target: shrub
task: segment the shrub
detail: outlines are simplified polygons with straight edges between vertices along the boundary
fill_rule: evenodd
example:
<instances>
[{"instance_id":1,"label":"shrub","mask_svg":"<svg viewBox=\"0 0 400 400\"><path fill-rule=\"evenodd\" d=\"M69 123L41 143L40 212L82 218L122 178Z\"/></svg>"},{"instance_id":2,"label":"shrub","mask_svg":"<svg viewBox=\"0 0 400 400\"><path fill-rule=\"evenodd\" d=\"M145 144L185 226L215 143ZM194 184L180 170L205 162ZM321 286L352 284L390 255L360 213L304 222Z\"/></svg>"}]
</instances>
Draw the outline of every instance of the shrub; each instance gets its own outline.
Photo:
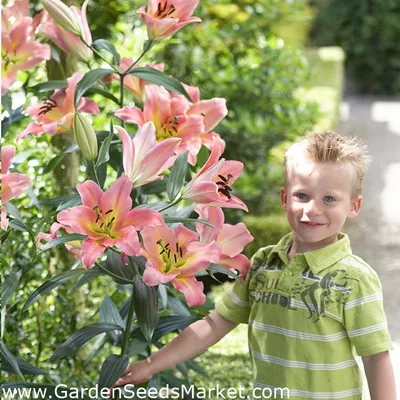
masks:
<instances>
[{"instance_id":1,"label":"shrub","mask_svg":"<svg viewBox=\"0 0 400 400\"><path fill-rule=\"evenodd\" d=\"M204 21L190 30L180 32L181 41L169 42L160 58L168 61L168 71L184 82L201 87L202 99L211 96L226 97L229 114L216 129L227 143L225 154L227 159L239 160L246 164L245 172L235 186L248 206L250 213L261 214L276 207L275 203L268 202L269 192L275 190L269 174L268 154L272 148L284 140L292 140L308 131L314 125L317 115L316 105L295 95L296 90L304 85L308 76L308 66L306 58L301 50L289 47L271 32L271 28L276 21L304 9L305 1L295 0L289 8L286 1L250 1L245 5L239 0L231 2L221 1L218 5L208 0L201 2L198 15Z\"/></svg>"},{"instance_id":2,"label":"shrub","mask_svg":"<svg viewBox=\"0 0 400 400\"><path fill-rule=\"evenodd\" d=\"M335 0L314 0L319 9L312 32L312 43L317 46L336 45L342 46L347 55L346 65L348 73L355 81L360 91L367 93L400 94L400 49L399 45L400 37L400 4L398 0L373 0L366 2Z\"/></svg>"}]
</instances>

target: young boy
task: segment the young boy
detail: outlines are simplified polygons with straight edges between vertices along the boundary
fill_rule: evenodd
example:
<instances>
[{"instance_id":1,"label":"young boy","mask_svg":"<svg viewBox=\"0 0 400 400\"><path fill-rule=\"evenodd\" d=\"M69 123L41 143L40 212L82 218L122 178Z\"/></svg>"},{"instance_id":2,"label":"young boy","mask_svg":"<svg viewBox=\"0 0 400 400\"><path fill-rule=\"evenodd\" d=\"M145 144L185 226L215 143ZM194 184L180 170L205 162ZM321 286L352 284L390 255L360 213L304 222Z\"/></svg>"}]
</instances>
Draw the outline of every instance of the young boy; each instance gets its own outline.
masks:
<instances>
[{"instance_id":1,"label":"young boy","mask_svg":"<svg viewBox=\"0 0 400 400\"><path fill-rule=\"evenodd\" d=\"M285 157L285 184L281 191L282 208L286 211L292 232L281 239L277 245L264 247L255 254L245 281L237 281L231 290L227 292L210 315L186 328L177 338L146 360L130 364L116 385L135 384L149 380L153 374L198 355L217 342L240 323L247 323L250 353L252 358L255 388L289 388L291 399L329 399L360 400L362 396L362 380L353 352L362 357L372 400L395 400L394 376L388 350L392 348L383 308L381 286L377 275L371 267L352 253L347 235L340 232L347 218L358 216L362 202L361 189L368 162L364 147L355 141L330 132L306 136L288 150Z\"/></svg>"}]
</instances>

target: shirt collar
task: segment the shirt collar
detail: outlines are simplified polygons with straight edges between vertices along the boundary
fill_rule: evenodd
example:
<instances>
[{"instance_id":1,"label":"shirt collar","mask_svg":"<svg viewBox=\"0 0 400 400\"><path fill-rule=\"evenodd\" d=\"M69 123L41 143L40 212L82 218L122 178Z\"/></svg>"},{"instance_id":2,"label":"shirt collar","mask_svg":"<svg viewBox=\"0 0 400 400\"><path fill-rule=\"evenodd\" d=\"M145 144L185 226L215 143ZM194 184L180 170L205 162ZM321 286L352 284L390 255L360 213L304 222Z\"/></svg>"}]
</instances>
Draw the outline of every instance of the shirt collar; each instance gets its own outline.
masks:
<instances>
[{"instance_id":1,"label":"shirt collar","mask_svg":"<svg viewBox=\"0 0 400 400\"><path fill-rule=\"evenodd\" d=\"M315 274L339 261L345 257L352 254L352 252L348 235L344 233L339 233L337 241L323 248L309 252L296 254L295 256L304 257L311 270ZM287 265L289 262L287 255L287 251L292 241L292 233L287 234L289 235L284 236L272 250L268 257L268 264L274 255L278 255Z\"/></svg>"}]
</instances>

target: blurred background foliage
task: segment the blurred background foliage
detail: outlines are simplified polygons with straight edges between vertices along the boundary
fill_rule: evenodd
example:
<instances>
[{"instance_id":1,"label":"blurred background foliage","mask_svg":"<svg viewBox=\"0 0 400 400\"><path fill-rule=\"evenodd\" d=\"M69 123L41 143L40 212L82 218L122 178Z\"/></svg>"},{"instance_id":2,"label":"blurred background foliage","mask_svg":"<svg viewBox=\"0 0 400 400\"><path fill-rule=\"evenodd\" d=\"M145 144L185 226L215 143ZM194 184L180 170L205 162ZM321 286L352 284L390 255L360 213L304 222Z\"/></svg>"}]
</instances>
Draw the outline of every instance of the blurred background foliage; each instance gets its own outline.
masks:
<instances>
[{"instance_id":1,"label":"blurred background foliage","mask_svg":"<svg viewBox=\"0 0 400 400\"><path fill-rule=\"evenodd\" d=\"M318 68L321 58L314 52L312 58L307 48L313 16L321 6L321 14L329 2L309 4L307 0L202 0L195 14L204 22L188 26L166 41L156 44L142 63L165 62L165 71L185 83L200 87L202 99L226 97L229 114L215 129L227 143L224 158L239 160L245 164L245 172L235 184L236 194L248 204L250 213L227 212L227 222L234 223L242 216L256 240L245 251L249 257L258 247L276 242L288 229L285 216L280 212L279 189L283 182L282 162L284 151L292 141L311 130L321 122L321 103L331 95L324 85L330 86L329 73L318 71L327 82L314 81L311 67ZM35 254L34 237L39 230L47 231L54 218L54 205L46 200L73 192L73 188L63 183L63 173L67 175L69 166L64 158L57 166L61 173L55 178L51 168L60 149L49 136L44 135L19 142L14 166L21 172L34 177L32 190L12 202L20 211L29 230L15 226L2 237L2 273L11 277L18 269L23 271L20 284L8 307L4 340L9 350L31 364L50 372L48 376L26 377L27 381L65 383L71 386L89 387L97 381L101 362L110 352L110 343L98 353L93 353L93 341L81 349L76 355L54 363L48 361L57 346L83 325L99 321L98 308L106 292L119 304L128 297L122 286L113 294L114 283L108 278L97 279L70 293L71 283L55 290L22 314L21 309L28 297L43 281L56 274L69 270L75 261L66 258L61 248L48 251L31 262ZM146 37L144 28L136 11L145 1L132 3L122 0L89 2L88 17L93 39L106 38L112 41L123 56L136 58L141 52ZM243 337L232 334L211 352L198 357L204 368L214 377L219 367L217 361L223 355L229 356L228 364L236 367L217 376L224 387L248 383L251 379L247 350ZM14 86L13 109L35 100L35 95L25 89L45 80L46 68L41 66L34 71L19 73L20 83ZM3 135L3 144L15 144L15 136L29 123L26 117L14 123ZM340 102L342 86L342 69L336 68L334 107L328 109L327 114L334 114ZM111 104L93 121L97 130L107 129L114 109ZM213 295L209 294L205 308L191 310L192 314L201 315L213 307ZM193 382L204 387L211 384L209 378L191 374ZM85 179L85 169L80 167L78 181ZM243 370L243 382L232 377ZM3 381L19 379L6 373ZM133 105L133 98L127 94L127 105ZM316 21L314 32L324 27ZM41 8L37 2L32 4L36 12ZM137 129L128 123L128 131L133 132ZM149 350L141 348L138 352L143 355ZM225 354L223 348L230 348L233 352ZM322 43L338 44L334 39ZM324 128L335 126L324 122ZM179 377L185 375L182 368Z\"/></svg>"},{"instance_id":2,"label":"blurred background foliage","mask_svg":"<svg viewBox=\"0 0 400 400\"><path fill-rule=\"evenodd\" d=\"M337 45L342 47L347 55L346 66L346 71L354 81L357 90L364 93L395 95L400 94L400 2L396 0L369 0L357 1L335 0L315 0L311 3L316 7L317 13L311 36L311 43L315 46L324 46Z\"/></svg>"}]
</instances>

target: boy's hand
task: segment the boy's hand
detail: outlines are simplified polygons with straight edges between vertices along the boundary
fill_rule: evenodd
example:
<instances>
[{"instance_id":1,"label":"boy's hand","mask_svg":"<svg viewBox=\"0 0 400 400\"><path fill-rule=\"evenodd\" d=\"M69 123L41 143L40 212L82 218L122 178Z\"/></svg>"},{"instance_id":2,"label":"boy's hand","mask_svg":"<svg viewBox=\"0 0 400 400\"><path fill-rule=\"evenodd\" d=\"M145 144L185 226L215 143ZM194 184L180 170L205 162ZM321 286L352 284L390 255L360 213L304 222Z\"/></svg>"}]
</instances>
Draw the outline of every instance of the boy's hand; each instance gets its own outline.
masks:
<instances>
[{"instance_id":1,"label":"boy's hand","mask_svg":"<svg viewBox=\"0 0 400 400\"><path fill-rule=\"evenodd\" d=\"M149 381L153 374L151 371L149 360L147 359L145 360L129 364L125 371L122 375L120 379L115 383L113 387L126 385L129 384L134 384L134 385Z\"/></svg>"}]
</instances>

